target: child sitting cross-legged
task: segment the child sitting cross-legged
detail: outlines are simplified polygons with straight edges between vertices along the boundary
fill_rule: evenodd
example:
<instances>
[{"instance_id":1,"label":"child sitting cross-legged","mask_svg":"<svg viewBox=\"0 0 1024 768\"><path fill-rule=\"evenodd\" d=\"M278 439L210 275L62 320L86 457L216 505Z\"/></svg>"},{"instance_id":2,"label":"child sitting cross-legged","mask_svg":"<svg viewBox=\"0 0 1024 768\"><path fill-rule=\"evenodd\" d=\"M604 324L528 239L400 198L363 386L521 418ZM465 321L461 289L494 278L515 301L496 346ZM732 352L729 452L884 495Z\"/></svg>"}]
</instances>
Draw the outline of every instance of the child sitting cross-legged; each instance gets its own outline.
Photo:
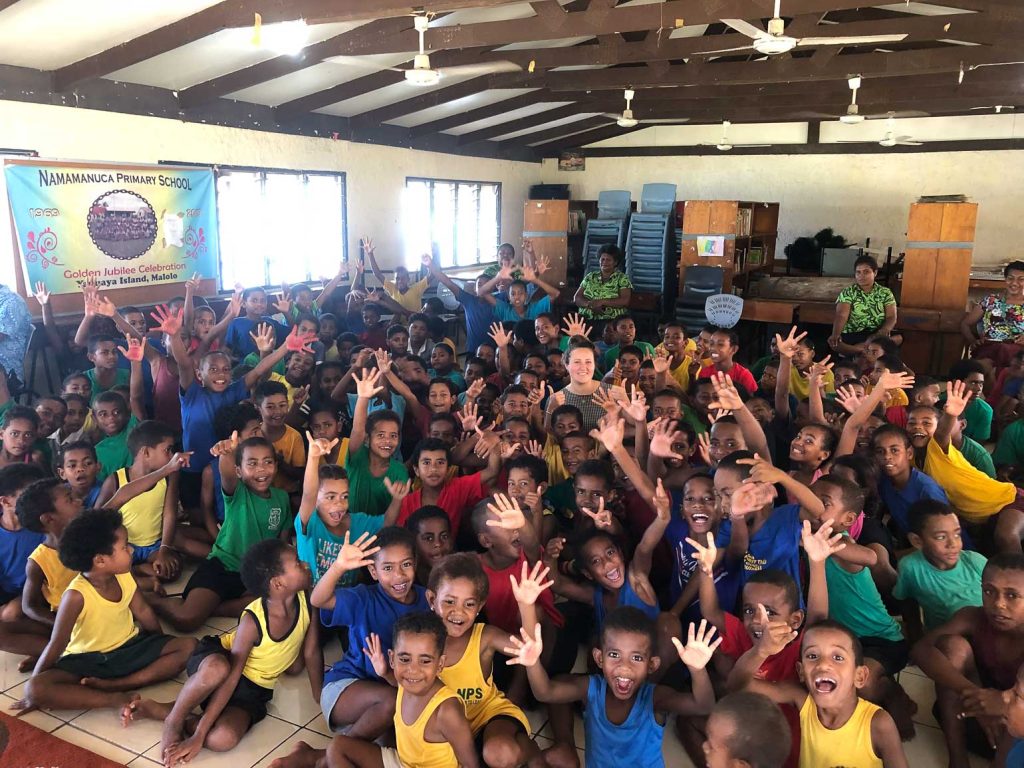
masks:
<instances>
[{"instance_id":1,"label":"child sitting cross-legged","mask_svg":"<svg viewBox=\"0 0 1024 768\"><path fill-rule=\"evenodd\" d=\"M318 642L317 621L311 621L305 590L310 585L310 572L292 547L277 538L255 543L244 555L239 569L247 592L257 596L241 613L238 627L229 634L204 637L187 662L188 679L175 701L162 703L136 695L121 710L122 723L127 726L133 719L146 718L165 722L160 745L165 766L193 760L203 747L222 753L235 747L245 733L264 718L280 674L296 674L305 666L315 696L322 681L322 656ZM199 718L191 713L198 705L204 711Z\"/></svg>"},{"instance_id":2,"label":"child sitting cross-legged","mask_svg":"<svg viewBox=\"0 0 1024 768\"><path fill-rule=\"evenodd\" d=\"M32 483L45 477L45 471L38 465L33 463L12 464L0 468L0 623L20 617L21 594L25 579L25 564L29 555L43 539L42 534L22 528L16 513L17 501L24 490Z\"/></svg>"},{"instance_id":3,"label":"child sitting cross-legged","mask_svg":"<svg viewBox=\"0 0 1024 768\"><path fill-rule=\"evenodd\" d=\"M139 593L131 573L132 555L120 514L114 510L96 509L82 512L66 525L60 542L59 557L66 568L80 572L65 590L55 620L52 635L26 685L23 698L14 708L94 709L123 707L131 701L131 690L170 678L181 671L197 642L192 638L162 635L158 619Z\"/></svg>"},{"instance_id":4,"label":"child sitting cross-legged","mask_svg":"<svg viewBox=\"0 0 1024 768\"><path fill-rule=\"evenodd\" d=\"M777 703L791 705L799 709L800 735L800 766L804 768L831 765L838 759L845 765L875 768L906 768L908 764L895 723L886 711L858 696L870 673L863 663L863 654L858 638L843 625L831 620L824 620L805 628L801 644L798 670L802 683L791 681L772 682L756 679L754 667L736 668L742 677L736 681L748 690L766 695ZM797 632L791 631L789 637L795 640Z\"/></svg>"},{"instance_id":5,"label":"child sitting cross-legged","mask_svg":"<svg viewBox=\"0 0 1024 768\"><path fill-rule=\"evenodd\" d=\"M658 669L662 661L656 652L655 623L639 609L627 606L615 608L607 616L598 643L592 652L599 674L562 675L552 680L539 661L543 648L540 625L536 621L535 601L549 585L543 582L546 572L525 577L513 586L525 624L521 631L522 638L510 637L511 646L505 650L512 663L525 665L531 689L538 700L551 703L583 702L586 761L587 768L615 767L634 765L652 768L665 765L662 752L665 713L688 715L709 714L715 697L706 666L722 639L712 641L716 630L702 621L699 629L690 624L686 647L676 638L674 643L680 659L690 671L693 693L683 693L669 687L650 683L648 677Z\"/></svg>"}]
</instances>

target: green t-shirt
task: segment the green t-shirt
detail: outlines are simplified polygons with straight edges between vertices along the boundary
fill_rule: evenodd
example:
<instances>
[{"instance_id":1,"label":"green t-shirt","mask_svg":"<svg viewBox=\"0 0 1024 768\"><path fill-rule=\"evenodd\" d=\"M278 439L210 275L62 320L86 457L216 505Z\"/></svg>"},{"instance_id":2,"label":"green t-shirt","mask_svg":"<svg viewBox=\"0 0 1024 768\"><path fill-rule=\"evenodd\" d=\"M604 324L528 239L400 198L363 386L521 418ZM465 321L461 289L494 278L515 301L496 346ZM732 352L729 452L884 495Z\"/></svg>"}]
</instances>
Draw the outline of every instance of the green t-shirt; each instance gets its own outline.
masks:
<instances>
[{"instance_id":1,"label":"green t-shirt","mask_svg":"<svg viewBox=\"0 0 1024 768\"><path fill-rule=\"evenodd\" d=\"M595 270L585 275L580 287L583 297L589 300L613 300L619 298L623 290L628 289L632 290L633 286L629 278L621 271L617 270L606 280L602 280L600 270ZM583 318L605 320L612 319L628 313L627 307L604 307L595 311L588 307L581 307L578 312Z\"/></svg>"},{"instance_id":2,"label":"green t-shirt","mask_svg":"<svg viewBox=\"0 0 1024 768\"><path fill-rule=\"evenodd\" d=\"M363 445L353 452L350 448L346 461L346 469L349 480L349 508L354 512L359 512L369 515L383 515L393 499L384 484L385 477L393 482L403 482L408 480L408 473L404 465L392 458L384 476L374 477L370 471L370 454L367 446Z\"/></svg>"},{"instance_id":3,"label":"green t-shirt","mask_svg":"<svg viewBox=\"0 0 1024 768\"><path fill-rule=\"evenodd\" d=\"M896 304L895 298L890 288L875 284L870 292L865 293L856 283L842 290L837 298L836 304L845 303L850 305L850 315L841 333L857 333L875 331L885 322L885 307Z\"/></svg>"},{"instance_id":4,"label":"green t-shirt","mask_svg":"<svg viewBox=\"0 0 1024 768\"><path fill-rule=\"evenodd\" d=\"M977 469L994 479L996 477L995 468L992 457L984 447L977 442L968 437L964 436L962 440L962 444L959 448L961 453L968 462Z\"/></svg>"},{"instance_id":5,"label":"green t-shirt","mask_svg":"<svg viewBox=\"0 0 1024 768\"><path fill-rule=\"evenodd\" d=\"M223 493L224 507L224 520L209 556L218 558L227 570L237 572L242 558L252 545L267 539L278 537L281 531L291 526L291 512L287 493L281 489L272 487L267 498L257 495L240 481L233 495Z\"/></svg>"},{"instance_id":6,"label":"green t-shirt","mask_svg":"<svg viewBox=\"0 0 1024 768\"><path fill-rule=\"evenodd\" d=\"M619 356L621 347L617 344L609 348L606 352L603 358L603 370L608 371L612 369ZM638 340L634 340L633 345L638 347L647 355L653 358L655 354L655 348L650 343Z\"/></svg>"},{"instance_id":7,"label":"green t-shirt","mask_svg":"<svg viewBox=\"0 0 1024 768\"><path fill-rule=\"evenodd\" d=\"M130 380L130 371L125 369L117 368L113 384L109 387L101 387L96 377L96 368L91 368L82 373L89 379L91 387L92 399L95 400L96 396L101 393L118 386L129 386Z\"/></svg>"},{"instance_id":8,"label":"green t-shirt","mask_svg":"<svg viewBox=\"0 0 1024 768\"><path fill-rule=\"evenodd\" d=\"M829 603L829 618L838 621L848 628L859 638L878 638L894 642L903 639L902 631L896 621L887 611L868 568L862 567L858 573L852 573L837 564L834 557L825 561Z\"/></svg>"},{"instance_id":9,"label":"green t-shirt","mask_svg":"<svg viewBox=\"0 0 1024 768\"><path fill-rule=\"evenodd\" d=\"M963 417L968 422L963 431L964 435L980 442L984 442L990 439L993 414L993 409L986 401L975 398L971 398L963 412Z\"/></svg>"},{"instance_id":10,"label":"green t-shirt","mask_svg":"<svg viewBox=\"0 0 1024 768\"><path fill-rule=\"evenodd\" d=\"M258 365L261 359L259 353L251 353L242 360L241 364L248 367L254 368ZM284 358L272 367L271 371L279 374L283 376L286 371L286 362Z\"/></svg>"},{"instance_id":11,"label":"green t-shirt","mask_svg":"<svg viewBox=\"0 0 1024 768\"><path fill-rule=\"evenodd\" d=\"M577 511L575 499L574 479L570 477L565 480L550 486L543 495L545 505L551 508L560 529L565 532L571 528L573 519Z\"/></svg>"},{"instance_id":12,"label":"green t-shirt","mask_svg":"<svg viewBox=\"0 0 1024 768\"><path fill-rule=\"evenodd\" d=\"M129 419L125 427L120 433L105 438L96 444L95 449L101 469L97 481L102 482L106 477L120 469L132 465L134 457L130 453L127 446L127 438L129 434L139 423L133 414Z\"/></svg>"},{"instance_id":13,"label":"green t-shirt","mask_svg":"<svg viewBox=\"0 0 1024 768\"><path fill-rule=\"evenodd\" d=\"M996 466L1004 466L1019 465L1024 462L1024 419L1018 419L1007 426L1002 432L992 457Z\"/></svg>"},{"instance_id":14,"label":"green t-shirt","mask_svg":"<svg viewBox=\"0 0 1024 768\"><path fill-rule=\"evenodd\" d=\"M940 570L927 561L922 552L918 550L900 560L898 578L893 590L893 596L899 600L914 599L923 609L925 630L930 631L948 620L956 611L969 606L978 607L982 606L981 574L988 560L980 553L963 550L955 567L949 570Z\"/></svg>"}]
</instances>

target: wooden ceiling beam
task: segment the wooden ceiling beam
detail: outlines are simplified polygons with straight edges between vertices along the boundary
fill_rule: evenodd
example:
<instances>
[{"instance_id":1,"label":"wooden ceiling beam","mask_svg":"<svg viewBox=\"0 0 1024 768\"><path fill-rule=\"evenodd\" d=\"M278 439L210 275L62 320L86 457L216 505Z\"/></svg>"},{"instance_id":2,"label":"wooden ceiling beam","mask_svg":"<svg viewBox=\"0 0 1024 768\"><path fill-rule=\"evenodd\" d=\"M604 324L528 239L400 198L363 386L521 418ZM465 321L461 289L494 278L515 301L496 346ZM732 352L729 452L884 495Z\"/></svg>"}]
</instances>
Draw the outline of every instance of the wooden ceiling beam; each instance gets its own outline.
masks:
<instances>
[{"instance_id":1,"label":"wooden ceiling beam","mask_svg":"<svg viewBox=\"0 0 1024 768\"><path fill-rule=\"evenodd\" d=\"M489 118L553 99L550 93L544 89L538 89L468 111L420 124L409 129L410 136L415 138L423 135L445 131L451 128Z\"/></svg>"},{"instance_id":2,"label":"wooden ceiling beam","mask_svg":"<svg viewBox=\"0 0 1024 768\"><path fill-rule=\"evenodd\" d=\"M0 0L0 12L7 8L12 6L18 2L18 0Z\"/></svg>"}]
</instances>

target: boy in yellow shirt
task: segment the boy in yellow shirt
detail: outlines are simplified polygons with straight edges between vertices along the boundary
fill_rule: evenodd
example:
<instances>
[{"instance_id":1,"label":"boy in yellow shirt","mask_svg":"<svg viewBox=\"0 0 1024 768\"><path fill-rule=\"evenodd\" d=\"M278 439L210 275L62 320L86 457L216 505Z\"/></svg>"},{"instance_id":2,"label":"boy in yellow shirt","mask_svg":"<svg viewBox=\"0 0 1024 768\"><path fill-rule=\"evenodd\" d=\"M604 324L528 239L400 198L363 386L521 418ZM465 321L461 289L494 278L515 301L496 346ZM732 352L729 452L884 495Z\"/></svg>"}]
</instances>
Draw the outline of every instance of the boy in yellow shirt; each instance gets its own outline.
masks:
<instances>
[{"instance_id":1,"label":"boy in yellow shirt","mask_svg":"<svg viewBox=\"0 0 1024 768\"><path fill-rule=\"evenodd\" d=\"M60 560L67 569L79 571L62 596L51 637L24 689L24 698L14 705L14 709L37 708L86 709L121 708L131 701L128 691L171 678L181 671L196 644L195 638L163 635L156 615L139 593L131 573L132 554L120 513L106 508L79 513L64 529L59 548Z\"/></svg>"}]
</instances>

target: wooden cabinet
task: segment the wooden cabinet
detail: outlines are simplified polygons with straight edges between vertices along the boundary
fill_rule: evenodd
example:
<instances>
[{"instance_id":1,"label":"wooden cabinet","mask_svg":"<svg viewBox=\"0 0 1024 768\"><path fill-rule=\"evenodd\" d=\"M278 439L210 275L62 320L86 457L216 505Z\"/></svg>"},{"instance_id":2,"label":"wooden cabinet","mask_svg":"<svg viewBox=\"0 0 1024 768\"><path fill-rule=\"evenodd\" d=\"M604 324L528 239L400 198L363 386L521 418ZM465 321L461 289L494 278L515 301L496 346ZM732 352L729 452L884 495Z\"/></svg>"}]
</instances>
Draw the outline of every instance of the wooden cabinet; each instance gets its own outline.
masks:
<instances>
[{"instance_id":1,"label":"wooden cabinet","mask_svg":"<svg viewBox=\"0 0 1024 768\"><path fill-rule=\"evenodd\" d=\"M523 238L531 241L536 257L545 256L549 262L551 269L544 276L545 281L556 287L564 289L566 285L568 248L567 244L569 200L527 200L524 205Z\"/></svg>"}]
</instances>

